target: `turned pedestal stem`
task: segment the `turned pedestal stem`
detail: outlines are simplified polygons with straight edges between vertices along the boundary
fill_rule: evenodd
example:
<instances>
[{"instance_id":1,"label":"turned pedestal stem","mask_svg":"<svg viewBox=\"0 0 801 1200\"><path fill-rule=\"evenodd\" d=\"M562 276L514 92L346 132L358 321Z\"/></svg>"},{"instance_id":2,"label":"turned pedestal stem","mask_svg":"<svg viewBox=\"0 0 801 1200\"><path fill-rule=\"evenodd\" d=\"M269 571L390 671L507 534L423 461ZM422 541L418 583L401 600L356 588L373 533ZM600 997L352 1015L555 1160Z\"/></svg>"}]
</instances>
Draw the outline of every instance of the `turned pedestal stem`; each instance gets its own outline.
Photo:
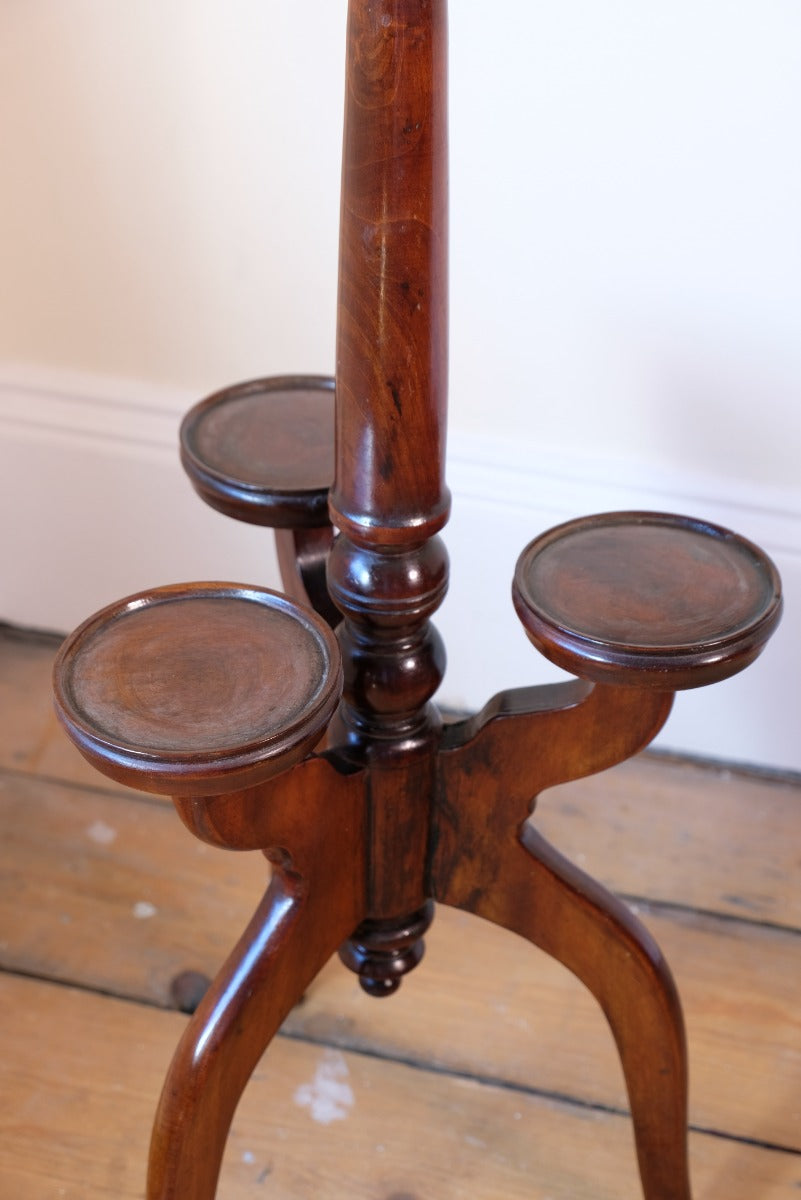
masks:
<instances>
[{"instance_id":1,"label":"turned pedestal stem","mask_svg":"<svg viewBox=\"0 0 801 1200\"><path fill-rule=\"evenodd\" d=\"M392 992L401 974L421 959L420 935L432 917L425 876L439 721L429 702L443 677L445 649L429 621L447 588L447 554L436 534L447 520L450 498L443 479L447 393L447 246L446 5L443 0L353 0L349 8L342 185L336 371L336 476L329 503L332 523L341 531L329 561L329 589L345 620L338 630L346 672L340 725L352 755L371 764L368 793L368 917L341 954L374 996Z\"/></svg>"},{"instance_id":2,"label":"turned pedestal stem","mask_svg":"<svg viewBox=\"0 0 801 1200\"><path fill-rule=\"evenodd\" d=\"M447 393L447 127L446 6L444 0L351 0L348 19L336 361L336 476L329 503L333 523L357 544L374 548L413 549L441 529L448 517L449 496L443 480Z\"/></svg>"}]
</instances>

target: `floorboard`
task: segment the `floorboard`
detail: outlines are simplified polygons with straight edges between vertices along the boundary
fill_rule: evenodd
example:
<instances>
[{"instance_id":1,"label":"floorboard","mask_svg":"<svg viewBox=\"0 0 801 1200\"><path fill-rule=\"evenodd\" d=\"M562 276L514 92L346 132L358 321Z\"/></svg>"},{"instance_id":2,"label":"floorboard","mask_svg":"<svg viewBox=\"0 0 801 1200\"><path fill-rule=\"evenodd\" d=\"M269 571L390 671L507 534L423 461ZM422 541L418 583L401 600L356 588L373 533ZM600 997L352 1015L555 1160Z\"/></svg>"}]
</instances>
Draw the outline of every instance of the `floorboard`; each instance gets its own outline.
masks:
<instances>
[{"instance_id":1,"label":"floorboard","mask_svg":"<svg viewBox=\"0 0 801 1200\"><path fill-rule=\"evenodd\" d=\"M260 854L231 854L206 847L186 833L168 803L108 784L63 739L50 712L49 677L57 640L0 633L0 1058L0 1195L27 1200L55 1197L142 1197L148 1131L166 1066L186 1017L175 1011L171 983L183 970L214 974L255 907L266 881L268 867ZM441 909L428 937L426 959L390 1002L372 1002L336 960L318 977L263 1061L236 1116L220 1196L351 1197L415 1200L419 1197L497 1197L571 1200L640 1197L622 1079L608 1030L589 995L566 971L515 937L459 912ZM534 815L540 829L566 853L627 898L658 939L677 978L685 1009L691 1054L691 1157L696 1200L794 1200L801 1190L801 792L798 783L643 756L603 775L544 794ZM323 1102L333 1079L343 1100L333 1118Z\"/></svg>"}]
</instances>

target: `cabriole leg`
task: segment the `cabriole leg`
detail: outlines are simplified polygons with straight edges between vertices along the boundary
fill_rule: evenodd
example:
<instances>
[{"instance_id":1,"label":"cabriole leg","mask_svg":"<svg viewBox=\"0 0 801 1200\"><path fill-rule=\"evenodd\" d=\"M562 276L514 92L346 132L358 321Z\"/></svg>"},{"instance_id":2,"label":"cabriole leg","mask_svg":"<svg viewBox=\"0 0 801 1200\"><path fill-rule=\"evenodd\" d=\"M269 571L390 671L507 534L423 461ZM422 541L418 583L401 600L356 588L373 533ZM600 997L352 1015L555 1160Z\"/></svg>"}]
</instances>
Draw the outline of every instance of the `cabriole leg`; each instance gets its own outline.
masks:
<instances>
[{"instance_id":1,"label":"cabriole leg","mask_svg":"<svg viewBox=\"0 0 801 1200\"><path fill-rule=\"evenodd\" d=\"M524 937L568 968L594 994L610 1024L620 1055L628 1091L645 1200L691 1200L687 1156L687 1066L683 1017L672 976L653 938L623 903L558 853L528 821L521 826L521 801L565 776L576 777L627 756L651 737L669 709L669 697L641 697L625 725L628 744L615 743L598 716L637 699L623 690L582 694L577 687L500 697L490 708L491 715L443 764L432 875L434 898L478 915ZM582 748L569 766L563 760L568 741ZM532 764L524 772L512 751L513 745ZM550 705L537 707L549 695Z\"/></svg>"},{"instance_id":2,"label":"cabriole leg","mask_svg":"<svg viewBox=\"0 0 801 1200\"><path fill-rule=\"evenodd\" d=\"M528 824L518 842L513 835L488 852L487 873L471 880L462 875L458 889L441 886L438 898L517 933L562 963L587 986L602 1007L615 1037L626 1080L645 1200L691 1200L687 1151L687 1064L683 1017L672 976L655 941L627 907L563 857Z\"/></svg>"},{"instance_id":3,"label":"cabriole leg","mask_svg":"<svg viewBox=\"0 0 801 1200\"><path fill-rule=\"evenodd\" d=\"M147 1187L147 1200L213 1200L229 1128L242 1093L261 1056L290 1010L362 915L354 905L343 905L340 899L351 891L343 870L324 872L321 880L308 881L293 872L291 861L275 862L272 881L254 917L189 1024L175 1054L161 1096L152 1134ZM338 904L331 904L332 888L338 890ZM345 856L351 874L359 869Z\"/></svg>"}]
</instances>

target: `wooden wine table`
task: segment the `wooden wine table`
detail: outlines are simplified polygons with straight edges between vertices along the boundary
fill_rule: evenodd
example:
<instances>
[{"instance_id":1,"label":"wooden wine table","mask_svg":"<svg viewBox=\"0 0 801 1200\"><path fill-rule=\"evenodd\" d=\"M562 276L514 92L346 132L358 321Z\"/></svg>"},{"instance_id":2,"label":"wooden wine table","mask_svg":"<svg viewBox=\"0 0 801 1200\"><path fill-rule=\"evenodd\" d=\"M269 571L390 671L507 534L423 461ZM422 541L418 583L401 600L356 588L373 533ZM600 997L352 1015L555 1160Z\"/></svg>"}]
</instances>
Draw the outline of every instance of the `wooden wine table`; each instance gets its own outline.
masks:
<instances>
[{"instance_id":1,"label":"wooden wine table","mask_svg":"<svg viewBox=\"0 0 801 1200\"><path fill-rule=\"evenodd\" d=\"M620 763L649 743L668 716L674 691L725 679L753 661L779 621L780 581L770 561L754 544L703 521L665 514L617 512L570 522L535 538L519 557L513 585L514 606L534 646L577 678L567 683L501 693L474 719L444 727L432 700L445 670L443 645L430 620L447 590L449 560L439 534L450 512L444 473L447 373L446 0L349 0L336 378L292 377L253 381L220 391L191 410L182 427L182 462L199 494L223 514L276 529L285 596L254 585L215 582L163 587L128 598L90 618L65 642L54 673L57 710L68 733L89 761L115 780L171 797L191 832L217 847L263 850L273 867L269 890L179 1043L156 1116L149 1163L148 1200L212 1200L236 1103L265 1048L315 975L336 951L370 995L388 996L420 961L435 902L461 908L514 931L564 964L587 985L606 1014L623 1063L645 1200L688 1200L686 1049L681 1011L672 978L656 944L628 909L545 841L528 818L540 791Z\"/></svg>"}]
</instances>

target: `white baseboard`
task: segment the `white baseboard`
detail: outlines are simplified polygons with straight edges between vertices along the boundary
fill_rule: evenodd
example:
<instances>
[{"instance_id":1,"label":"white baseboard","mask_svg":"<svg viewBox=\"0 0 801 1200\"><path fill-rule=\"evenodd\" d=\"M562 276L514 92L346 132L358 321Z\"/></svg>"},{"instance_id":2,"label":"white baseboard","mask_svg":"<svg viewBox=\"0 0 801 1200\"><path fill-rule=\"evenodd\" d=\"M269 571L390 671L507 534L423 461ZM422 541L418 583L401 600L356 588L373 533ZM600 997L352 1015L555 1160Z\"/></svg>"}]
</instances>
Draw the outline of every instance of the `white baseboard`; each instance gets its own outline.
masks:
<instances>
[{"instance_id":1,"label":"white baseboard","mask_svg":"<svg viewBox=\"0 0 801 1200\"><path fill-rule=\"evenodd\" d=\"M786 608L783 624L760 660L744 674L713 688L681 694L659 745L679 752L782 769L801 771L801 743L792 667L801 660L801 492L692 475L671 464L604 462L529 443L458 431L450 438L448 479L453 493L453 516L444 534L451 554L451 590L436 620L448 646L449 666L440 699L451 707L475 709L497 690L559 677L525 641L508 596L516 556L529 539L556 522L585 513L625 508L683 512L731 527L760 543L774 558L785 580ZM0 371L0 469L4 483L0 533L4 564L0 577L0 620L35 628L66 630L105 603L149 585L192 579L226 579L280 586L270 532L226 520L203 505L184 478L176 455L179 419L196 397L181 390L33 368L4 366Z\"/></svg>"}]
</instances>

